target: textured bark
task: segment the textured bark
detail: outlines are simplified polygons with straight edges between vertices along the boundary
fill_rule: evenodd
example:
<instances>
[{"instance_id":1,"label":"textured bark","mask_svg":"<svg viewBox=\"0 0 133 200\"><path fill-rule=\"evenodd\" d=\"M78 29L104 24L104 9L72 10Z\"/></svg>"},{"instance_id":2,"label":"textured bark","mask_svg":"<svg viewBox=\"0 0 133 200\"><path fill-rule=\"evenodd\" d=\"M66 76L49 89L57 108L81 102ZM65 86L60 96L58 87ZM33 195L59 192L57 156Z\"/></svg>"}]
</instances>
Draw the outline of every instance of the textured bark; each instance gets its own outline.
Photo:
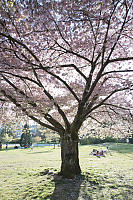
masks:
<instances>
[{"instance_id":1,"label":"textured bark","mask_svg":"<svg viewBox=\"0 0 133 200\"><path fill-rule=\"evenodd\" d=\"M74 141L71 136L72 135L69 134L65 135L65 136L61 138L61 156L62 160L61 169L61 175L66 178L72 178L76 175L78 175L82 172L81 171L79 163L78 148L78 141Z\"/></svg>"}]
</instances>

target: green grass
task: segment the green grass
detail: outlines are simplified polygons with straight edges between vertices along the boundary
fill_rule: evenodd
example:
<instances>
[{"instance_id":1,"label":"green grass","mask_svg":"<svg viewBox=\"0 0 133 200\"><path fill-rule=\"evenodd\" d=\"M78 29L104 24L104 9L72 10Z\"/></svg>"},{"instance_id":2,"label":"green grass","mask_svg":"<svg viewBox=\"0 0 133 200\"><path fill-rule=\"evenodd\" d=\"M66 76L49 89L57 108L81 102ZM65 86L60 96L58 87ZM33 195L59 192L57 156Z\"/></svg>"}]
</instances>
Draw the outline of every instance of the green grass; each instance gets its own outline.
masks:
<instances>
[{"instance_id":1,"label":"green grass","mask_svg":"<svg viewBox=\"0 0 133 200\"><path fill-rule=\"evenodd\" d=\"M107 144L105 145L91 145L79 146L80 159L80 163L82 171L82 175L77 177L74 180L62 179L55 174L60 170L60 147L56 147L54 150L53 147L35 147L32 152L30 149L9 149L8 151L4 150L0 151L0 200L35 200L33 199L42 200L110 200L133 200L133 145L130 144ZM105 150L107 145L109 146L111 154L109 153L104 157L96 157L89 154L93 148L101 149ZM48 174L48 169L51 174Z\"/></svg>"}]
</instances>

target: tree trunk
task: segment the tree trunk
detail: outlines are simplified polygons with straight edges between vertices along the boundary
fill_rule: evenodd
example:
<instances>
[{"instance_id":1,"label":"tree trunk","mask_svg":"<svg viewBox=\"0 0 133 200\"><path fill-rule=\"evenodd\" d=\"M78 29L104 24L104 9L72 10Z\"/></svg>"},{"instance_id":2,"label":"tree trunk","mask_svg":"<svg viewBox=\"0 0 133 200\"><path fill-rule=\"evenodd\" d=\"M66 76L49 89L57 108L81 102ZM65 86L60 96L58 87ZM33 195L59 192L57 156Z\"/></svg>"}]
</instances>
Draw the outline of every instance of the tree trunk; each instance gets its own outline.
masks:
<instances>
[{"instance_id":1,"label":"tree trunk","mask_svg":"<svg viewBox=\"0 0 133 200\"><path fill-rule=\"evenodd\" d=\"M78 141L73 140L70 134L68 136L68 134L62 137L61 138L61 160L62 158L61 171L60 173L63 177L68 178L72 178L76 175L78 175L82 172L81 171L79 163L78 150Z\"/></svg>"}]
</instances>

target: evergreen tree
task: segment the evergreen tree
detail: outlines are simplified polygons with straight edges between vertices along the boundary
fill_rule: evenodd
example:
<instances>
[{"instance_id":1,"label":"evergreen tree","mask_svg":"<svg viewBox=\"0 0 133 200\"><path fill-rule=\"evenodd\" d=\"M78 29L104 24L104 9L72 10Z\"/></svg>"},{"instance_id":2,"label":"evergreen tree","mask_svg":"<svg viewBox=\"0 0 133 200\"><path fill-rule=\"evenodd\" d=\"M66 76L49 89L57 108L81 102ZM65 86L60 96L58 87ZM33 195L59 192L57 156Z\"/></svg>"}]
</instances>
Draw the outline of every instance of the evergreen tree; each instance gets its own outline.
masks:
<instances>
[{"instance_id":1,"label":"evergreen tree","mask_svg":"<svg viewBox=\"0 0 133 200\"><path fill-rule=\"evenodd\" d=\"M25 147L26 145L29 146L32 144L31 135L29 128L30 127L26 124L25 123L23 130L20 141L20 145L21 147Z\"/></svg>"}]
</instances>

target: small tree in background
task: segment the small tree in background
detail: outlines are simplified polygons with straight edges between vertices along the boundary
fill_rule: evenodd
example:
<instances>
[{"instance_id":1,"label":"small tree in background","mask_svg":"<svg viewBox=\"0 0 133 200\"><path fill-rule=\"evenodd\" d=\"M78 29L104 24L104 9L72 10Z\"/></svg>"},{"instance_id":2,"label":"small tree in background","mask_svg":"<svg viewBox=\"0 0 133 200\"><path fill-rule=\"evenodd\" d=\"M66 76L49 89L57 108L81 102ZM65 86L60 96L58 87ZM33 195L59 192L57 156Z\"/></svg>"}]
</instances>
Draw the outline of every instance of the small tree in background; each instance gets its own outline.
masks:
<instances>
[{"instance_id":1,"label":"small tree in background","mask_svg":"<svg viewBox=\"0 0 133 200\"><path fill-rule=\"evenodd\" d=\"M20 141L20 145L21 147L25 147L26 145L29 146L32 144L31 136L29 128L30 127L26 124L25 123L23 130Z\"/></svg>"}]
</instances>

